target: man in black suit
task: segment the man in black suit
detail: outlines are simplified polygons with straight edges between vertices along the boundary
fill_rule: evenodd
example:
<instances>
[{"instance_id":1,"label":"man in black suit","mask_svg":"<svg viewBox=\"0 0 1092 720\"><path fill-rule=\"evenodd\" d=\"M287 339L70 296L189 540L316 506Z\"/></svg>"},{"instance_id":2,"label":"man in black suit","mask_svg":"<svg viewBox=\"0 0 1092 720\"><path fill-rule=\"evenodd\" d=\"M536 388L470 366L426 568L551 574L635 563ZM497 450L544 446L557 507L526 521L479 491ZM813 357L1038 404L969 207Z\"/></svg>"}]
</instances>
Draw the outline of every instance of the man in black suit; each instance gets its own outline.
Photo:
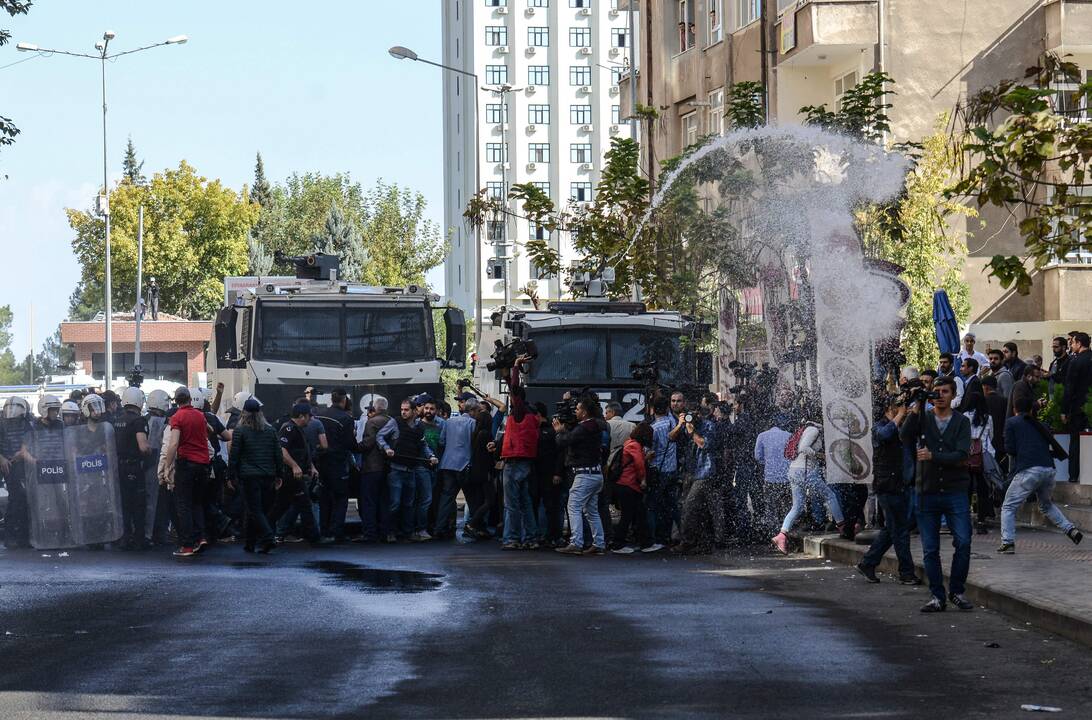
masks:
<instances>
[{"instance_id":1,"label":"man in black suit","mask_svg":"<svg viewBox=\"0 0 1092 720\"><path fill-rule=\"evenodd\" d=\"M960 372L964 385L963 399L961 403L961 408L966 409L973 408L973 403L972 396L976 394L982 395L983 393L981 381L978 375L980 367L978 360L972 357L963 358L960 368Z\"/></svg>"},{"instance_id":2,"label":"man in black suit","mask_svg":"<svg viewBox=\"0 0 1092 720\"><path fill-rule=\"evenodd\" d=\"M1089 348L1090 342L1089 334L1085 332L1077 332L1072 337L1072 346L1074 353L1069 362L1065 382L1062 408L1063 412L1062 419L1068 428L1070 437L1069 462L1069 481L1075 483L1079 481L1080 467L1080 434L1088 425L1088 419L1083 410L1092 384L1092 352Z\"/></svg>"}]
</instances>

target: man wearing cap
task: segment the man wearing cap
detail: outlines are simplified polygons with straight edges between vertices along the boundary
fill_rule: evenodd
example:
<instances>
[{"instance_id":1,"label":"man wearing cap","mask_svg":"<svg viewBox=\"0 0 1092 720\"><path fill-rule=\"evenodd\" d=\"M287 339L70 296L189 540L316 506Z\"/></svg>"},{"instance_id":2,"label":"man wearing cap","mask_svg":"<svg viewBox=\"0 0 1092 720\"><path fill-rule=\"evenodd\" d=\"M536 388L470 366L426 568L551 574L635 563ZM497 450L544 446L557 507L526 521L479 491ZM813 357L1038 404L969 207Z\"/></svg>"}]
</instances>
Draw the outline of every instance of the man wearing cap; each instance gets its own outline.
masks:
<instances>
[{"instance_id":1,"label":"man wearing cap","mask_svg":"<svg viewBox=\"0 0 1092 720\"><path fill-rule=\"evenodd\" d=\"M307 484L318 475L304 429L312 421L311 406L305 402L299 402L292 406L289 421L283 424L279 432L279 437L285 470L271 516L275 522L292 507L298 513L305 539L318 544L322 539L317 528Z\"/></svg>"},{"instance_id":2,"label":"man wearing cap","mask_svg":"<svg viewBox=\"0 0 1092 720\"><path fill-rule=\"evenodd\" d=\"M160 483L173 489L176 513L175 523L179 547L173 554L178 557L190 557L206 545L204 509L202 504L209 473L209 454L206 423L204 414L192 406L190 391L184 387L178 387L173 398L178 408L169 421L170 433L159 466Z\"/></svg>"},{"instance_id":3,"label":"man wearing cap","mask_svg":"<svg viewBox=\"0 0 1092 720\"><path fill-rule=\"evenodd\" d=\"M974 333L968 332L963 336L963 346L958 355L961 365L963 360L968 358L972 358L977 361L979 370L983 370L989 365L989 361L986 355L979 351L975 350L976 341L976 337Z\"/></svg>"}]
</instances>

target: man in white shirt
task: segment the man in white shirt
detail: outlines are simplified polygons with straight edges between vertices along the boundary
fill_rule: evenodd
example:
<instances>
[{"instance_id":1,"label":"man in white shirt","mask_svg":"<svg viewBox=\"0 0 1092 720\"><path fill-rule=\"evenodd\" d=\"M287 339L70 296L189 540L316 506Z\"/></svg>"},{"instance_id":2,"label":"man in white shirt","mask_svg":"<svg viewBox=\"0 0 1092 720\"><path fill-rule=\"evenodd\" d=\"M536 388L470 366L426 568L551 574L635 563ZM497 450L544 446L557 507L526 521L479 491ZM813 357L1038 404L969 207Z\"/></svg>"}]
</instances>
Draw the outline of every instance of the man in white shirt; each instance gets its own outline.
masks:
<instances>
[{"instance_id":1,"label":"man in white shirt","mask_svg":"<svg viewBox=\"0 0 1092 720\"><path fill-rule=\"evenodd\" d=\"M961 364L964 359L971 358L975 359L978 363L980 374L988 367L989 363L987 356L983 353L975 350L976 337L973 333L967 332L963 338L963 348L958 355Z\"/></svg>"}]
</instances>

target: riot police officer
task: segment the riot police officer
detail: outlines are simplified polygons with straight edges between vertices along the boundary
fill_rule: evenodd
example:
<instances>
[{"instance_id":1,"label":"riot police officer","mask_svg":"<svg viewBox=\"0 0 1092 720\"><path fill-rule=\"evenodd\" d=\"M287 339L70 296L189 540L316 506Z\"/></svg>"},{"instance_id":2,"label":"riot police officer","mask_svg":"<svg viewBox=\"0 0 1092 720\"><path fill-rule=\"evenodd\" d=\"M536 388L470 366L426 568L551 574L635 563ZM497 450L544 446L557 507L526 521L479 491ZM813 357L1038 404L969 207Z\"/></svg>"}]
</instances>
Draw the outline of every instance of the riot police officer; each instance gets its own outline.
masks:
<instances>
[{"instance_id":1,"label":"riot police officer","mask_svg":"<svg viewBox=\"0 0 1092 720\"><path fill-rule=\"evenodd\" d=\"M148 419L141 414L145 400L144 392L136 387L128 387L121 393L122 411L115 417L114 426L117 451L119 480L122 498L122 512L124 533L118 547L124 550L137 549L146 549L149 545L145 537L147 498L145 471L145 461L150 457L150 446L148 442Z\"/></svg>"},{"instance_id":2,"label":"riot police officer","mask_svg":"<svg viewBox=\"0 0 1092 720\"><path fill-rule=\"evenodd\" d=\"M60 407L60 418L65 427L77 425L81 422L81 413L79 405L71 400L63 402Z\"/></svg>"},{"instance_id":3,"label":"riot police officer","mask_svg":"<svg viewBox=\"0 0 1092 720\"><path fill-rule=\"evenodd\" d=\"M2 423L0 427L0 475L4 478L8 493L8 505L5 523L5 544L10 550L29 547L29 519L25 480L26 464L30 459L27 444L32 427L29 406L26 400L20 397L12 397L4 406Z\"/></svg>"}]
</instances>

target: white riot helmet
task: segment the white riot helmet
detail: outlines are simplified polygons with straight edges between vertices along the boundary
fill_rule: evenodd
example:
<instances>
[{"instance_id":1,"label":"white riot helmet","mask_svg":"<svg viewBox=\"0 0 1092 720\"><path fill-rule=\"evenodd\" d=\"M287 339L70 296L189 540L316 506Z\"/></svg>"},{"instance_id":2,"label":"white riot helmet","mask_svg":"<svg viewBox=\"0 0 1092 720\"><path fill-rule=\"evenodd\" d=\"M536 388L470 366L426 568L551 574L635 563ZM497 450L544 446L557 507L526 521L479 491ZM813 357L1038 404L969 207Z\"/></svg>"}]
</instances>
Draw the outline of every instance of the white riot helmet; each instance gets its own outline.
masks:
<instances>
[{"instance_id":1,"label":"white riot helmet","mask_svg":"<svg viewBox=\"0 0 1092 720\"><path fill-rule=\"evenodd\" d=\"M165 413L169 409L170 397L165 391L157 389L150 392L146 398L147 405L150 410L157 410Z\"/></svg>"},{"instance_id":2,"label":"white riot helmet","mask_svg":"<svg viewBox=\"0 0 1092 720\"><path fill-rule=\"evenodd\" d=\"M62 416L67 415L80 415L81 411L79 405L73 401L69 400L62 403L60 407L60 412Z\"/></svg>"},{"instance_id":3,"label":"white riot helmet","mask_svg":"<svg viewBox=\"0 0 1092 720\"><path fill-rule=\"evenodd\" d=\"M3 414L5 419L25 418L30 414L29 405L26 400L20 397L13 397L8 400L4 406L4 410Z\"/></svg>"},{"instance_id":4,"label":"white riot helmet","mask_svg":"<svg viewBox=\"0 0 1092 720\"><path fill-rule=\"evenodd\" d=\"M145 400L145 394L139 387L128 387L121 393L121 403L123 407L132 406L139 409L143 408Z\"/></svg>"},{"instance_id":5,"label":"white riot helmet","mask_svg":"<svg viewBox=\"0 0 1092 720\"><path fill-rule=\"evenodd\" d=\"M232 407L239 411L243 411L243 406L248 399L252 397L251 393L247 391L240 391L233 396Z\"/></svg>"},{"instance_id":6,"label":"white riot helmet","mask_svg":"<svg viewBox=\"0 0 1092 720\"><path fill-rule=\"evenodd\" d=\"M81 412L84 417L90 420L96 420L104 415L106 411L105 402L101 396L94 394L90 394L83 398L80 405Z\"/></svg>"},{"instance_id":7,"label":"white riot helmet","mask_svg":"<svg viewBox=\"0 0 1092 720\"><path fill-rule=\"evenodd\" d=\"M47 417L49 409L55 409L60 410L61 406L61 402L59 398L53 395L47 395L40 396L38 403L38 415L43 418Z\"/></svg>"}]
</instances>

